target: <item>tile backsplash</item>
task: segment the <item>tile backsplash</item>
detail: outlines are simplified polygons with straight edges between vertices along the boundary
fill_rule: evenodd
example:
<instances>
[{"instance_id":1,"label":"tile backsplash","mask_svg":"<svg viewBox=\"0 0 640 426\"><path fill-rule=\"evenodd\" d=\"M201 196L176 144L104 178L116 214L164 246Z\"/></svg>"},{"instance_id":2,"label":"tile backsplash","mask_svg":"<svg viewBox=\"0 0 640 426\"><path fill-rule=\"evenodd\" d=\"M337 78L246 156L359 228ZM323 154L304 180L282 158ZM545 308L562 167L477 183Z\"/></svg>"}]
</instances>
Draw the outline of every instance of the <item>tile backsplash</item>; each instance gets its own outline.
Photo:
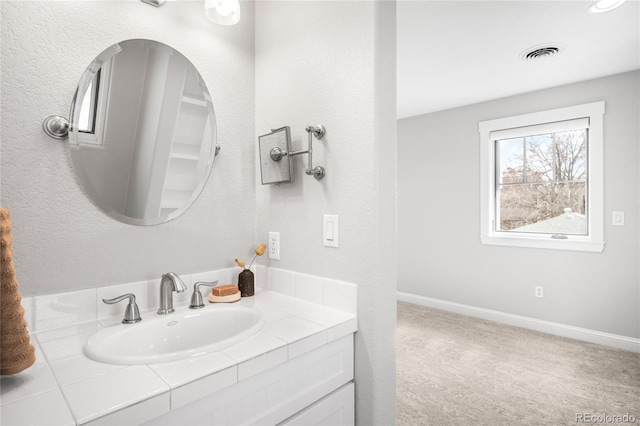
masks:
<instances>
[{"instance_id":1,"label":"tile backsplash","mask_svg":"<svg viewBox=\"0 0 640 426\"><path fill-rule=\"evenodd\" d=\"M273 268L262 268L266 270L262 274L267 283L262 288L314 303L326 306L353 314L357 314L357 285L342 281L299 273L292 271Z\"/></svg>"},{"instance_id":2,"label":"tile backsplash","mask_svg":"<svg viewBox=\"0 0 640 426\"><path fill-rule=\"evenodd\" d=\"M151 280L141 281L55 294L23 298L21 303L25 309L25 317L31 332L38 332L76 325L86 322L123 315L126 301L113 305L104 304L101 299L112 298L128 293L135 293L137 305L141 311L159 307L159 294L160 278ZM274 291L299 299L333 308L353 314L357 314L357 286L351 283L274 268L256 266L252 268L255 274L255 286L259 289ZM181 293L174 293L174 306L188 305L192 292L192 287L196 282L218 280L220 284L237 283L238 268L226 269L179 275L190 289Z\"/></svg>"}]
</instances>

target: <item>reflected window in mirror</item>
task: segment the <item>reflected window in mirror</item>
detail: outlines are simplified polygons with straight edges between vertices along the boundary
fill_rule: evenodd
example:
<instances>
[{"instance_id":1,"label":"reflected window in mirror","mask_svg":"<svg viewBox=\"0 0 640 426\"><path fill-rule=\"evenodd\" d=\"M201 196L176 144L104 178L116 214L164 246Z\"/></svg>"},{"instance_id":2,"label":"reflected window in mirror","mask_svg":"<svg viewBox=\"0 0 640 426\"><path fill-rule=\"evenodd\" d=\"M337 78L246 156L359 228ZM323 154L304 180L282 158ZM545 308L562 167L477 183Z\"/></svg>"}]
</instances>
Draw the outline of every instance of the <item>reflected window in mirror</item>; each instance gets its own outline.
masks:
<instances>
[{"instance_id":1,"label":"reflected window in mirror","mask_svg":"<svg viewBox=\"0 0 640 426\"><path fill-rule=\"evenodd\" d=\"M108 60L103 63L101 67L95 73L91 79L83 96L77 121L77 127L78 143L84 145L91 147L103 147L104 143L103 131L105 124L108 107L110 79L112 61Z\"/></svg>"},{"instance_id":2,"label":"reflected window in mirror","mask_svg":"<svg viewBox=\"0 0 640 426\"><path fill-rule=\"evenodd\" d=\"M98 93L100 85L100 76L101 72L99 69L92 81L91 81L83 98L81 106L81 111L78 123L78 132L87 133L93 134L95 131L96 114L98 98Z\"/></svg>"}]
</instances>

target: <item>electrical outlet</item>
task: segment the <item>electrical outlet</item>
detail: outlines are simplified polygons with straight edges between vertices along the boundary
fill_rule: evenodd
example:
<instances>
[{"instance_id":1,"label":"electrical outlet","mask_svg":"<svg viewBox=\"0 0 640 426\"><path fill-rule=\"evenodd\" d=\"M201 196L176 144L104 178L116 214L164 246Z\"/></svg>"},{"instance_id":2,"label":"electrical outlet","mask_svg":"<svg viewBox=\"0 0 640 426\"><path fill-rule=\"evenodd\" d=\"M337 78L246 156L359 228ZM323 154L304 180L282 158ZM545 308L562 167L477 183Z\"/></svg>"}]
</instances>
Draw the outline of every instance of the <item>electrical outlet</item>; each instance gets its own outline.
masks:
<instances>
[{"instance_id":1,"label":"electrical outlet","mask_svg":"<svg viewBox=\"0 0 640 426\"><path fill-rule=\"evenodd\" d=\"M543 298L543 287L541 286L536 286L535 289L535 297L539 298Z\"/></svg>"},{"instance_id":2,"label":"electrical outlet","mask_svg":"<svg viewBox=\"0 0 640 426\"><path fill-rule=\"evenodd\" d=\"M624 211L616 211L612 212L612 225L617 226L624 226Z\"/></svg>"},{"instance_id":3,"label":"electrical outlet","mask_svg":"<svg viewBox=\"0 0 640 426\"><path fill-rule=\"evenodd\" d=\"M276 260L280 260L280 239L279 232L269 232L269 240L268 247L269 253L268 258Z\"/></svg>"}]
</instances>

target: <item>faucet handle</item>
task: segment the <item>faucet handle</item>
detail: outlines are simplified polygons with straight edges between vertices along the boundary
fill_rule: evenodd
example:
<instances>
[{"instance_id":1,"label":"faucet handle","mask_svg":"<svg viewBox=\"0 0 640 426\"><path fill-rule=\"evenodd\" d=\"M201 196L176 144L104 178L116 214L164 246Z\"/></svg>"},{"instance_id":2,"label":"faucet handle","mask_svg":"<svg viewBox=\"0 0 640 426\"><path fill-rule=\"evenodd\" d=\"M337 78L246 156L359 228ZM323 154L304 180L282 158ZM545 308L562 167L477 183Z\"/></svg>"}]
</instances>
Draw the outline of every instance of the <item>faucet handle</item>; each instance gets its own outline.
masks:
<instances>
[{"instance_id":1,"label":"faucet handle","mask_svg":"<svg viewBox=\"0 0 640 426\"><path fill-rule=\"evenodd\" d=\"M129 301L125 310L124 318L121 323L128 324L136 323L141 321L141 319L138 307L136 303L135 295L132 293L128 293L112 299L101 299L106 304L114 304L126 299L130 300Z\"/></svg>"},{"instance_id":2,"label":"faucet handle","mask_svg":"<svg viewBox=\"0 0 640 426\"><path fill-rule=\"evenodd\" d=\"M195 282L194 287L193 293L191 297L191 302L189 306L190 309L199 309L204 307L203 299L199 289L202 286L206 286L213 287L218 284L218 280L210 282Z\"/></svg>"}]
</instances>

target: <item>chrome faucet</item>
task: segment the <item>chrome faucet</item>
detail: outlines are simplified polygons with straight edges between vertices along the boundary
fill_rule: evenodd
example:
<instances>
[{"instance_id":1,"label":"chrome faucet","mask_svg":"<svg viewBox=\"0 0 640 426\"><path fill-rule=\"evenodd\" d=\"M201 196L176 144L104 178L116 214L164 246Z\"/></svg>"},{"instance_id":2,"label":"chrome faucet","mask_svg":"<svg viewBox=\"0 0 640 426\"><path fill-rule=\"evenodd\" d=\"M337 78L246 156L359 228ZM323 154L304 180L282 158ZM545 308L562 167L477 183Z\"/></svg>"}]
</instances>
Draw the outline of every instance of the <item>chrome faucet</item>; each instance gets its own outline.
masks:
<instances>
[{"instance_id":1,"label":"chrome faucet","mask_svg":"<svg viewBox=\"0 0 640 426\"><path fill-rule=\"evenodd\" d=\"M182 292L188 288L176 273L170 272L162 275L160 286L160 309L156 312L160 315L165 315L174 312L173 303L173 292Z\"/></svg>"}]
</instances>

